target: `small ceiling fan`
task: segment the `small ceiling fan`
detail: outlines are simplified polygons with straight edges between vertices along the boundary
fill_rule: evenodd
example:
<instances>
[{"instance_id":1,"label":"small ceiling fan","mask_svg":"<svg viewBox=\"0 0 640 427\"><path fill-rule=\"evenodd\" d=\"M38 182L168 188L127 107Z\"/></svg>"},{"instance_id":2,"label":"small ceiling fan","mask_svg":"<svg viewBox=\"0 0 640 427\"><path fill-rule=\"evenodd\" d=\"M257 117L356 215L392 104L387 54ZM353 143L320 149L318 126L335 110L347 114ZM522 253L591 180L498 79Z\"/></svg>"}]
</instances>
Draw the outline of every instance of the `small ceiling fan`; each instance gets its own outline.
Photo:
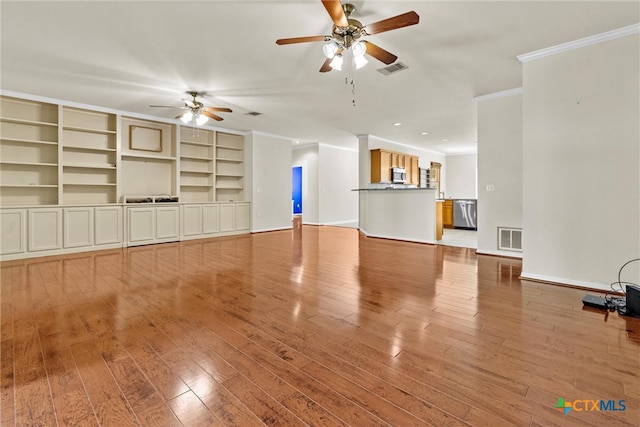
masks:
<instances>
[{"instance_id":1,"label":"small ceiling fan","mask_svg":"<svg viewBox=\"0 0 640 427\"><path fill-rule=\"evenodd\" d=\"M195 98L205 96L206 92L187 91L186 93L192 96L193 100L183 99L184 103L184 107L155 105L150 105L150 107L176 108L186 110L175 117L185 123L193 121L199 126L205 123L210 118L220 122L224 119L212 112L232 112L232 110L228 108L218 107L207 107Z\"/></svg>"},{"instance_id":2,"label":"small ceiling fan","mask_svg":"<svg viewBox=\"0 0 640 427\"><path fill-rule=\"evenodd\" d=\"M280 39L276 40L276 44L281 45L310 42L323 41L328 43L323 46L323 52L327 58L319 71L326 72L336 69L341 69L343 51L352 49L356 68L359 68L368 62L362 57L365 53L388 65L396 60L397 56L368 41L360 40L362 37L417 24L420 16L414 11L407 12L403 14L363 26L359 21L349 18L356 8L351 4L343 4L338 0L321 0L334 23L331 35L323 35Z\"/></svg>"}]
</instances>

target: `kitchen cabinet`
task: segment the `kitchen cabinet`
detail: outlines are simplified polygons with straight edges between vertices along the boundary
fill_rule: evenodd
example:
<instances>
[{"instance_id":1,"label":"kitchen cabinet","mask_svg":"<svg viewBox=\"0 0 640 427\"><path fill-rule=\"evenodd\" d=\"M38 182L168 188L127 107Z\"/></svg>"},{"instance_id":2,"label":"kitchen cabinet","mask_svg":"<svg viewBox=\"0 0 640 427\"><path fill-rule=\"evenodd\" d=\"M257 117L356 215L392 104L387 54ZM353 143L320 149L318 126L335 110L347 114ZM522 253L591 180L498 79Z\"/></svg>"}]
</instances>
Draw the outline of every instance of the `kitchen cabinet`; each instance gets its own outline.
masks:
<instances>
[{"instance_id":1,"label":"kitchen cabinet","mask_svg":"<svg viewBox=\"0 0 640 427\"><path fill-rule=\"evenodd\" d=\"M448 199L443 201L443 207L442 211L443 221L443 228L454 228L453 213L453 200Z\"/></svg>"},{"instance_id":2,"label":"kitchen cabinet","mask_svg":"<svg viewBox=\"0 0 640 427\"><path fill-rule=\"evenodd\" d=\"M381 149L375 149L370 151L371 172L371 183L392 183L391 168L396 167L401 167L405 169L406 173L406 184L410 184L419 185L419 157L409 155Z\"/></svg>"},{"instance_id":3,"label":"kitchen cabinet","mask_svg":"<svg viewBox=\"0 0 640 427\"><path fill-rule=\"evenodd\" d=\"M442 240L443 232L443 206L444 202L440 201L436 201L436 239L437 241Z\"/></svg>"}]
</instances>

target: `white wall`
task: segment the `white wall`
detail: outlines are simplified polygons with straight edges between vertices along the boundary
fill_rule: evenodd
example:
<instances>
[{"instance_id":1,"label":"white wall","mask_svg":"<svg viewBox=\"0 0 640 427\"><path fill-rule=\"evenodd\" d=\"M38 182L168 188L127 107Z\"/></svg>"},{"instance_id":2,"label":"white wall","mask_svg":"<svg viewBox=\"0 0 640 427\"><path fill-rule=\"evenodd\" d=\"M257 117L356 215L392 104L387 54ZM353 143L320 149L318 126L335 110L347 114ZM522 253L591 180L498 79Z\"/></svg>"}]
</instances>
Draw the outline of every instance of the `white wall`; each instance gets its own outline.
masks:
<instances>
[{"instance_id":1,"label":"white wall","mask_svg":"<svg viewBox=\"0 0 640 427\"><path fill-rule=\"evenodd\" d=\"M522 253L498 250L498 227L522 228L522 93L512 93L508 96L486 96L486 100L478 101L478 230L477 234L478 242L477 253L522 257ZM492 186L494 191L488 191L486 186Z\"/></svg>"},{"instance_id":2,"label":"white wall","mask_svg":"<svg viewBox=\"0 0 640 427\"><path fill-rule=\"evenodd\" d=\"M446 157L446 184L445 197L462 199L466 198L477 199L477 154L467 154L465 155L450 155Z\"/></svg>"},{"instance_id":3,"label":"white wall","mask_svg":"<svg viewBox=\"0 0 640 427\"><path fill-rule=\"evenodd\" d=\"M252 207L252 232L292 228L291 198L292 194L292 156L291 141L288 139L252 131L247 137L248 153L248 168L252 167L253 171L250 180Z\"/></svg>"},{"instance_id":4,"label":"white wall","mask_svg":"<svg viewBox=\"0 0 640 427\"><path fill-rule=\"evenodd\" d=\"M622 264L640 255L640 101L639 36L629 36L544 57L523 64L523 277L604 289L617 278L617 273ZM637 267L634 276L626 279L638 282Z\"/></svg>"},{"instance_id":5,"label":"white wall","mask_svg":"<svg viewBox=\"0 0 640 427\"><path fill-rule=\"evenodd\" d=\"M319 163L318 167L319 185L319 218L321 224L327 225L356 222L358 221L358 193L351 190L358 188L358 150L345 149L324 144L319 144Z\"/></svg>"},{"instance_id":6,"label":"white wall","mask_svg":"<svg viewBox=\"0 0 640 427\"><path fill-rule=\"evenodd\" d=\"M318 180L319 176L318 168L319 158L319 149L318 144L313 144L300 147L294 147L292 154L292 166L302 166L302 220L304 224L311 224L316 225L320 223L319 208L319 184Z\"/></svg>"}]
</instances>

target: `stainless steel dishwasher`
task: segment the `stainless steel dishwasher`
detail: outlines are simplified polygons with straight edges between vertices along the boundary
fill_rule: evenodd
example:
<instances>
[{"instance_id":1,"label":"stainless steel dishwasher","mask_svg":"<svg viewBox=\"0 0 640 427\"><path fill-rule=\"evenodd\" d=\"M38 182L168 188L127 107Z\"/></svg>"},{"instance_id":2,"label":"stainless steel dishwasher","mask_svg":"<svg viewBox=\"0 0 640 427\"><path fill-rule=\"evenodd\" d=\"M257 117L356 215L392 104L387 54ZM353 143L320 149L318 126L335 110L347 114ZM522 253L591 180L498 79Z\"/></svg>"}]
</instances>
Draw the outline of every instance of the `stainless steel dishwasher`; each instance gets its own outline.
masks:
<instances>
[{"instance_id":1,"label":"stainless steel dishwasher","mask_svg":"<svg viewBox=\"0 0 640 427\"><path fill-rule=\"evenodd\" d=\"M473 199L456 199L453 201L454 221L454 228L467 229L477 230L477 200Z\"/></svg>"}]
</instances>

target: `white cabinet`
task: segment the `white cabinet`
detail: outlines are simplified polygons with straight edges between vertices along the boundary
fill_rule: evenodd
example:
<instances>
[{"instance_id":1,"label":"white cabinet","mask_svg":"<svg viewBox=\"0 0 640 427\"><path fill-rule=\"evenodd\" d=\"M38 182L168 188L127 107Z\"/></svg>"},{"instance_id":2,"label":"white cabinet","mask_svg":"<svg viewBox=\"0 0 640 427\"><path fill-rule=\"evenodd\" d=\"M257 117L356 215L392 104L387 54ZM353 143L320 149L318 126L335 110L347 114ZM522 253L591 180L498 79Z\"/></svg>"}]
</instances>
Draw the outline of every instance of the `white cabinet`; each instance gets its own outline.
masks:
<instances>
[{"instance_id":1,"label":"white cabinet","mask_svg":"<svg viewBox=\"0 0 640 427\"><path fill-rule=\"evenodd\" d=\"M199 204L194 205L183 205L182 220L182 235L186 237L191 236L200 236L203 231L203 206Z\"/></svg>"},{"instance_id":2,"label":"white cabinet","mask_svg":"<svg viewBox=\"0 0 640 427\"><path fill-rule=\"evenodd\" d=\"M235 220L235 230L239 231L242 230L250 230L250 203L236 203Z\"/></svg>"},{"instance_id":3,"label":"white cabinet","mask_svg":"<svg viewBox=\"0 0 640 427\"><path fill-rule=\"evenodd\" d=\"M61 209L57 208L44 208L40 209L28 209L28 251L34 251L57 250L62 248L61 242L62 216Z\"/></svg>"},{"instance_id":4,"label":"white cabinet","mask_svg":"<svg viewBox=\"0 0 640 427\"><path fill-rule=\"evenodd\" d=\"M123 226L122 211L123 208L119 206L100 206L95 208L95 245L105 245L109 244L116 245L122 243Z\"/></svg>"},{"instance_id":5,"label":"white cabinet","mask_svg":"<svg viewBox=\"0 0 640 427\"><path fill-rule=\"evenodd\" d=\"M235 204L231 203L228 203L219 205L220 213L219 211L220 229L221 232L228 232L235 231Z\"/></svg>"},{"instance_id":6,"label":"white cabinet","mask_svg":"<svg viewBox=\"0 0 640 427\"><path fill-rule=\"evenodd\" d=\"M64 248L72 248L88 246L92 246L94 239L94 209L91 207L77 207L73 208L63 208L64 226L64 235L63 242Z\"/></svg>"},{"instance_id":7,"label":"white cabinet","mask_svg":"<svg viewBox=\"0 0 640 427\"><path fill-rule=\"evenodd\" d=\"M137 207L133 208L127 207L128 232L127 245L130 246L174 241L178 241L179 237L180 215L179 206L150 206L146 207Z\"/></svg>"},{"instance_id":8,"label":"white cabinet","mask_svg":"<svg viewBox=\"0 0 640 427\"><path fill-rule=\"evenodd\" d=\"M0 252L2 255L9 254L18 254L26 251L26 247L25 243L26 239L26 222L25 224L26 211L22 209L13 209L9 210L5 210L0 213L0 223L1 227L0 242Z\"/></svg>"},{"instance_id":9,"label":"white cabinet","mask_svg":"<svg viewBox=\"0 0 640 427\"><path fill-rule=\"evenodd\" d=\"M220 221L219 217L220 207L218 204L205 204L202 209L203 224L202 229L204 235L209 234L218 233L220 230Z\"/></svg>"}]
</instances>

